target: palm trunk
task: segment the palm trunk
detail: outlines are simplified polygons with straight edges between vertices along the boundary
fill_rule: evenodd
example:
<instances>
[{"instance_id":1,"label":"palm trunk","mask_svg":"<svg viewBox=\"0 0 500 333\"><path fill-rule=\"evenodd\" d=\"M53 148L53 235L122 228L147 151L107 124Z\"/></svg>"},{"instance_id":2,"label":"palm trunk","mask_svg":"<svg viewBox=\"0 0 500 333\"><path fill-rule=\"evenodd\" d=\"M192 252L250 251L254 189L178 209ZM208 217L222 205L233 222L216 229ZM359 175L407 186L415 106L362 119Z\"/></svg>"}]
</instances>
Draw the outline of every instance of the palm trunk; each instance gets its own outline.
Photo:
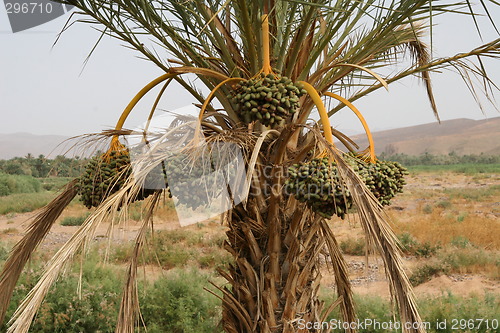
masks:
<instances>
[{"instance_id":1,"label":"palm trunk","mask_svg":"<svg viewBox=\"0 0 500 333\"><path fill-rule=\"evenodd\" d=\"M275 224L265 226L264 219L254 202L248 202L248 209L234 209L229 223L228 240L225 247L234 256L234 263L225 276L232 288L224 290L223 313L223 325L226 333L254 332L298 332L296 319L302 319L306 321L319 321L323 308L323 303L318 300L319 283L321 278L318 254L322 251L324 243L318 241L319 222L302 206L290 215L281 210Z\"/></svg>"},{"instance_id":2,"label":"palm trunk","mask_svg":"<svg viewBox=\"0 0 500 333\"><path fill-rule=\"evenodd\" d=\"M230 288L223 288L223 328L226 333L259 332L265 333L270 332L320 332L321 330L303 330L305 322L323 322L334 307L324 305L318 296L321 277L320 268L320 257L330 255L332 267L335 273L340 297L341 310L344 320L354 321L354 310L347 273L347 267L341 255L332 253L332 247L337 246L332 234L325 234L323 219L309 210L306 205L297 201L292 197L286 198L281 190L284 179L287 139L292 133L285 130L277 140L270 158L260 160L266 166L258 168L256 173L261 175L254 183L248 202L237 206L227 214L229 228L225 247L235 259L227 272L220 272L230 284ZM273 171L269 176L262 170L266 168ZM266 151L268 147L263 147L262 151Z\"/></svg>"}]
</instances>

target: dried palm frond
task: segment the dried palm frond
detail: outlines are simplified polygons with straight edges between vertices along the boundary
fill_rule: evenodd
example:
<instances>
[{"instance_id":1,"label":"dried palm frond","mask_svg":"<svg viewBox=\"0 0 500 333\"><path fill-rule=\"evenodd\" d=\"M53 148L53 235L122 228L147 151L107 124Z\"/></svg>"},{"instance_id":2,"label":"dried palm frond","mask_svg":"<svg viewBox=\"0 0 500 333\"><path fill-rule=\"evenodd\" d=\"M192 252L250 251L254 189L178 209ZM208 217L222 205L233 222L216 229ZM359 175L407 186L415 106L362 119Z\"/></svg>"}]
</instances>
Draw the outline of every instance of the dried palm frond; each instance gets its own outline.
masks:
<instances>
[{"instance_id":1,"label":"dried palm frond","mask_svg":"<svg viewBox=\"0 0 500 333\"><path fill-rule=\"evenodd\" d=\"M12 317L9 322L8 333L24 333L28 331L34 317L48 291L79 250L86 248L89 241L92 240L97 228L102 222L112 220L118 217L118 215L125 215L125 208L132 202L141 189L141 184L130 178L123 187L105 200L84 222L72 236L56 253L47 264L44 272L37 283L19 306Z\"/></svg>"},{"instance_id":2,"label":"dried palm frond","mask_svg":"<svg viewBox=\"0 0 500 333\"><path fill-rule=\"evenodd\" d=\"M75 179L67 184L61 193L39 212L33 219L25 235L13 248L0 274L0 308L0 324L3 322L14 288L26 263L50 230L53 224L77 194L77 188L78 180Z\"/></svg>"},{"instance_id":3,"label":"dried palm frond","mask_svg":"<svg viewBox=\"0 0 500 333\"><path fill-rule=\"evenodd\" d=\"M343 321L350 323L355 322L356 315L355 313L352 287L348 275L348 268L339 246L332 231L326 222L322 219L321 224L321 228L322 234L325 239L331 261L329 262L334 273L336 286L339 299L338 300L343 317ZM355 332L349 326L348 332Z\"/></svg>"},{"instance_id":4,"label":"dried palm frond","mask_svg":"<svg viewBox=\"0 0 500 333\"><path fill-rule=\"evenodd\" d=\"M396 304L402 323L417 323L410 328L404 327L403 332L420 333L425 332L424 325L417 325L422 323L418 310L414 293L411 285L403 267L401 252L398 239L387 222L388 218L379 202L369 190L360 177L343 159L341 155L334 148L329 148L328 151L335 160L340 175L350 193L358 210L359 219L367 239L368 244L375 248L384 261L386 273L389 282L391 293ZM321 136L320 140L325 141Z\"/></svg>"},{"instance_id":5,"label":"dried palm frond","mask_svg":"<svg viewBox=\"0 0 500 333\"><path fill-rule=\"evenodd\" d=\"M119 312L115 333L131 333L135 332L135 328L140 316L140 312L137 285L137 270L140 251L141 251L145 240L146 232L152 223L153 213L162 192L156 192L148 201L146 211L146 215L144 218L143 224L138 233L135 240L135 244L126 275L127 279L123 291L122 299Z\"/></svg>"}]
</instances>

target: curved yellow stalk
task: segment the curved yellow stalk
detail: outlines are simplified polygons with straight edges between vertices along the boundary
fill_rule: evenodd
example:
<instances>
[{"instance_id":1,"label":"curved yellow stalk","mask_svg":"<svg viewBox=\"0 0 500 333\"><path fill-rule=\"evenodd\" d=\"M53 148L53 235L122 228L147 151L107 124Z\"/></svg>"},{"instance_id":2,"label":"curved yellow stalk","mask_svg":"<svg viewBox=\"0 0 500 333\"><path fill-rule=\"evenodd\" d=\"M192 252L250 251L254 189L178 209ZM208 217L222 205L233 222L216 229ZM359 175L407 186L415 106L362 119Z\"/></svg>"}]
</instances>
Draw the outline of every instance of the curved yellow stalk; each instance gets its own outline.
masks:
<instances>
[{"instance_id":1,"label":"curved yellow stalk","mask_svg":"<svg viewBox=\"0 0 500 333\"><path fill-rule=\"evenodd\" d=\"M201 138L201 125L204 113L209 104L215 95L215 94L219 88L220 89L224 84L235 81L243 81L246 79L240 78L228 78L218 84L209 94L205 100L200 110L198 119L198 123L197 123L193 142L196 144L198 143L200 138Z\"/></svg>"},{"instance_id":2,"label":"curved yellow stalk","mask_svg":"<svg viewBox=\"0 0 500 333\"><path fill-rule=\"evenodd\" d=\"M346 99L338 95L331 92L325 92L324 95L334 98L338 100L343 103L353 111L361 122L363 126L368 139L369 144L370 160L373 163L375 163L376 159L375 155L374 144L373 138L370 130L369 129L368 125L360 111L351 103Z\"/></svg>"},{"instance_id":3,"label":"curved yellow stalk","mask_svg":"<svg viewBox=\"0 0 500 333\"><path fill-rule=\"evenodd\" d=\"M152 89L157 85L162 82L170 78L177 76L177 74L166 73L168 74L164 74L152 81L139 91L129 103L122 113L115 127L117 131L121 130L126 120L130 113L139 101ZM118 144L119 135L114 135L112 141L111 145L112 147Z\"/></svg>"},{"instance_id":4,"label":"curved yellow stalk","mask_svg":"<svg viewBox=\"0 0 500 333\"><path fill-rule=\"evenodd\" d=\"M331 126L325 106L321 99L320 95L312 85L304 81L299 81L298 83L302 84L309 95L312 99L318 110L323 128L325 139L333 146L335 146L333 140L333 135L331 130Z\"/></svg>"},{"instance_id":5,"label":"curved yellow stalk","mask_svg":"<svg viewBox=\"0 0 500 333\"><path fill-rule=\"evenodd\" d=\"M266 74L272 73L272 68L270 62L270 48L269 29L268 14L264 14L266 15L262 15L262 38L263 66L262 71L265 75Z\"/></svg>"},{"instance_id":6,"label":"curved yellow stalk","mask_svg":"<svg viewBox=\"0 0 500 333\"><path fill-rule=\"evenodd\" d=\"M220 89L224 84L235 81L243 81L246 79L240 78L228 78L221 82L213 89L205 100L200 110L199 117L199 122L201 123L204 113L209 104L215 95L215 94L219 88Z\"/></svg>"}]
</instances>

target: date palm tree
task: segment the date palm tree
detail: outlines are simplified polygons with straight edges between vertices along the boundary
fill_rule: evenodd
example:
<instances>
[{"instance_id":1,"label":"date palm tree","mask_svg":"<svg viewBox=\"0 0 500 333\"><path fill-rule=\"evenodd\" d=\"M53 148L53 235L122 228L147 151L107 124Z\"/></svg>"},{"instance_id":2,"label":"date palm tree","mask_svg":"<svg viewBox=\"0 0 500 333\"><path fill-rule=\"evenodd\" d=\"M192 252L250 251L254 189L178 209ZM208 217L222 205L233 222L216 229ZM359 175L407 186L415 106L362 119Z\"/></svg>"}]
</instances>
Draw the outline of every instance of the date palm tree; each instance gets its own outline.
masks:
<instances>
[{"instance_id":1,"label":"date palm tree","mask_svg":"<svg viewBox=\"0 0 500 333\"><path fill-rule=\"evenodd\" d=\"M162 95L168 93L168 86L174 79L199 102L200 131L208 142L230 142L238 145L244 152L249 187L248 198L222 215L228 227L225 247L235 259L228 270L219 272L228 281L228 287L220 287L223 313L222 326L225 332L301 332L300 323L323 321L335 307L339 308L344 322L355 322L356 315L346 263L327 219L295 196L282 192L288 177L282 171L295 164L304 165L317 158L325 158L336 166L340 186L344 196L351 196L370 248L383 258L397 314L402 322L417 323L421 321L410 283L403 269L397 239L391 230L382 206L334 143L334 136L353 149L349 138L331 128L329 117L346 106L360 117L371 145L357 155L371 163L375 162L374 145L367 125L359 111L352 103L368 94L409 76L418 76L423 80L432 111L438 117L430 76L445 68L455 69L476 95L481 87L486 94L497 88L487 75L482 58L499 58L500 38L463 53L435 59L425 41L432 32L432 18L438 15L470 14L477 27L476 12L483 12L489 17L489 6L499 6L497 1L482 1L476 8L469 0L444 3L430 0L402 1L261 0L157 1L122 0L107 1L85 0L69 0L63 2L77 7L77 21L97 26L103 33L120 40L157 66L161 74L137 94L120 116L115 130L102 134L103 139L111 138L109 151L120 149L119 137L132 134L123 128L127 117L141 98L159 84L164 83L149 117L153 114ZM139 191L147 172L128 177L121 189L105 199L74 235L55 255L37 284L19 307L11 321L9 332L27 332L37 310L50 287L73 256L85 245L99 223L123 212ZM0 319L4 317L15 284L26 262L66 206L78 193L78 179L68 184L61 194L35 217L26 235L14 248L0 275ZM167 191L157 191L145 201L146 217L137 239L128 270L116 332L134 332L140 317L135 280L139 254L160 197ZM280 81L285 76L297 93L282 107L269 112L275 94L268 101L270 106L254 105L239 92L257 83ZM320 301L318 295L321 277L320 262L324 256L335 277L337 300L330 305ZM206 97L188 80L194 74L211 92ZM425 332L417 325L403 328L404 332ZM320 117L318 122L311 122L310 116L317 111ZM211 106L214 98L223 108ZM322 332L327 330L309 328L308 332ZM326 102L337 102L327 111ZM264 169L272 170L262 177ZM355 332L354 326L345 331ZM480 85L473 84L478 77Z\"/></svg>"}]
</instances>

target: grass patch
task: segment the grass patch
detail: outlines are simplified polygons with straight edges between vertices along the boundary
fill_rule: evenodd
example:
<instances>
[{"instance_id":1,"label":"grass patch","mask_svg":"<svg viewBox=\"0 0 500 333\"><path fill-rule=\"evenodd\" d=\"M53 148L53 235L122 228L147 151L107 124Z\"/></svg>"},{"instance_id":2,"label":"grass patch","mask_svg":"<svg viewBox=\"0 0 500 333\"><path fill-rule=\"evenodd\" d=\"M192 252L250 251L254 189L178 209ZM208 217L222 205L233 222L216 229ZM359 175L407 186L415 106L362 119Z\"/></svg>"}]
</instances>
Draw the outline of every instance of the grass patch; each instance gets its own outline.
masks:
<instances>
[{"instance_id":1,"label":"grass patch","mask_svg":"<svg viewBox=\"0 0 500 333\"><path fill-rule=\"evenodd\" d=\"M197 259L198 265L202 268L210 269L214 269L226 267L231 263L232 259L230 254L226 251L222 251L216 248L216 249L212 248L207 251L201 255Z\"/></svg>"},{"instance_id":2,"label":"grass patch","mask_svg":"<svg viewBox=\"0 0 500 333\"><path fill-rule=\"evenodd\" d=\"M340 247L343 253L348 255L361 256L365 255L366 251L365 252L366 241L362 238L354 239L350 238L346 240L342 240L340 243Z\"/></svg>"},{"instance_id":3,"label":"grass patch","mask_svg":"<svg viewBox=\"0 0 500 333\"><path fill-rule=\"evenodd\" d=\"M491 186L486 186L479 188L459 188L445 189L443 192L448 195L452 199L465 199L471 201L486 201L491 198L500 196L500 185L489 185Z\"/></svg>"},{"instance_id":4,"label":"grass patch","mask_svg":"<svg viewBox=\"0 0 500 333\"><path fill-rule=\"evenodd\" d=\"M30 212L40 208L44 206L54 198L55 194L52 192L45 192L32 193L14 194L4 197L0 197L0 215L11 213L21 213Z\"/></svg>"},{"instance_id":5,"label":"grass patch","mask_svg":"<svg viewBox=\"0 0 500 333\"><path fill-rule=\"evenodd\" d=\"M472 244L469 240L469 239L463 236L457 236L451 240L450 244L457 248L464 249L468 247L472 246Z\"/></svg>"},{"instance_id":6,"label":"grass patch","mask_svg":"<svg viewBox=\"0 0 500 333\"><path fill-rule=\"evenodd\" d=\"M492 321L498 321L499 305L500 300L498 296L493 294L487 294L483 296L462 297L451 294L444 294L438 297L422 297L417 299L422 319L429 333L448 333L469 332L492 333L498 331L492 328ZM389 301L376 296L371 296L367 295L361 296L355 295L355 299L359 321L372 320L372 322L387 323L390 321L394 322L392 315L391 306ZM401 332L401 330L381 329L377 329L374 325L366 326L360 328L359 333L385 332ZM336 308L328 317L326 321L338 323L342 317ZM475 329L472 330L466 327L460 328L460 321L465 322L471 320L475 322ZM489 330L484 322L478 328L476 318L489 319ZM446 328L442 327L438 328L436 323L445 321L446 319ZM324 298L329 306L334 300L332 297ZM458 327L452 329L452 321L457 320ZM334 328L331 332L339 333L345 330ZM395 319L399 322L397 315Z\"/></svg>"},{"instance_id":7,"label":"grass patch","mask_svg":"<svg viewBox=\"0 0 500 333\"><path fill-rule=\"evenodd\" d=\"M468 247L456 248L458 247L442 249L437 252L436 257L416 267L410 277L410 282L415 286L428 281L432 278L441 274L450 274L454 273L465 274L475 274L480 273L485 274L489 277L495 279L500 279L500 257L498 253L467 246Z\"/></svg>"},{"instance_id":8,"label":"grass patch","mask_svg":"<svg viewBox=\"0 0 500 333\"><path fill-rule=\"evenodd\" d=\"M500 256L497 252L470 247L464 248L451 248L440 251L437 256L442 263L443 266L448 267L448 271L458 273L485 273L495 279L500 279Z\"/></svg>"},{"instance_id":9,"label":"grass patch","mask_svg":"<svg viewBox=\"0 0 500 333\"><path fill-rule=\"evenodd\" d=\"M232 259L228 252L222 248L225 238L224 234L220 235L215 233L208 237L205 232L197 231L193 230L195 227L188 229L179 229L168 231L159 231L154 234L154 237L149 237L148 245L144 249L144 254L143 258L146 264L159 265L164 269L181 268L189 265L201 268L205 268L214 270L220 267L225 267L230 263ZM126 243L116 247L111 255L111 260L118 263L127 263L132 252L132 243Z\"/></svg>"},{"instance_id":10,"label":"grass patch","mask_svg":"<svg viewBox=\"0 0 500 333\"><path fill-rule=\"evenodd\" d=\"M427 258L435 254L439 247L440 246L433 246L428 242L421 243L410 234L410 233L406 232L399 235L398 238L401 244L403 252L407 255L414 255L414 256Z\"/></svg>"},{"instance_id":11,"label":"grass patch","mask_svg":"<svg viewBox=\"0 0 500 333\"><path fill-rule=\"evenodd\" d=\"M450 214L443 214L443 210L435 209L431 214L422 214L418 212L407 216L403 219L399 218L394 220L394 228L398 234L409 233L422 244L427 243L431 246L443 246L450 243L458 237L465 237L473 244L477 246L493 250L500 250L500 238L494 230L498 230L498 221L494 219L484 216L471 214L467 214L466 212L450 211ZM466 209L469 207L463 204L461 209Z\"/></svg>"},{"instance_id":12,"label":"grass patch","mask_svg":"<svg viewBox=\"0 0 500 333\"><path fill-rule=\"evenodd\" d=\"M58 191L63 188L66 184L70 182L73 178L69 177L49 177L45 178L38 178L40 181L41 185L44 190L51 191Z\"/></svg>"},{"instance_id":13,"label":"grass patch","mask_svg":"<svg viewBox=\"0 0 500 333\"><path fill-rule=\"evenodd\" d=\"M60 225L65 226L78 226L82 225L85 220L87 219L90 214L90 212L88 212L84 214L79 216L70 216L64 217L60 223Z\"/></svg>"},{"instance_id":14,"label":"grass patch","mask_svg":"<svg viewBox=\"0 0 500 333\"><path fill-rule=\"evenodd\" d=\"M12 175L8 174L0 173L0 197L7 196L12 194L27 193L31 193L40 192L41 188L40 182L35 178L31 176L21 175Z\"/></svg>"},{"instance_id":15,"label":"grass patch","mask_svg":"<svg viewBox=\"0 0 500 333\"><path fill-rule=\"evenodd\" d=\"M425 172L430 173L451 172L472 175L480 173L482 174L491 173L500 173L500 164L487 164L468 163L464 164L437 165L421 165L405 166L410 172L414 173Z\"/></svg>"},{"instance_id":16,"label":"grass patch","mask_svg":"<svg viewBox=\"0 0 500 333\"><path fill-rule=\"evenodd\" d=\"M433 277L438 276L447 272L446 268L442 266L442 263L438 262L434 263L428 263L421 265L411 274L409 278L410 282L413 286L416 286L426 282L430 281Z\"/></svg>"}]
</instances>

